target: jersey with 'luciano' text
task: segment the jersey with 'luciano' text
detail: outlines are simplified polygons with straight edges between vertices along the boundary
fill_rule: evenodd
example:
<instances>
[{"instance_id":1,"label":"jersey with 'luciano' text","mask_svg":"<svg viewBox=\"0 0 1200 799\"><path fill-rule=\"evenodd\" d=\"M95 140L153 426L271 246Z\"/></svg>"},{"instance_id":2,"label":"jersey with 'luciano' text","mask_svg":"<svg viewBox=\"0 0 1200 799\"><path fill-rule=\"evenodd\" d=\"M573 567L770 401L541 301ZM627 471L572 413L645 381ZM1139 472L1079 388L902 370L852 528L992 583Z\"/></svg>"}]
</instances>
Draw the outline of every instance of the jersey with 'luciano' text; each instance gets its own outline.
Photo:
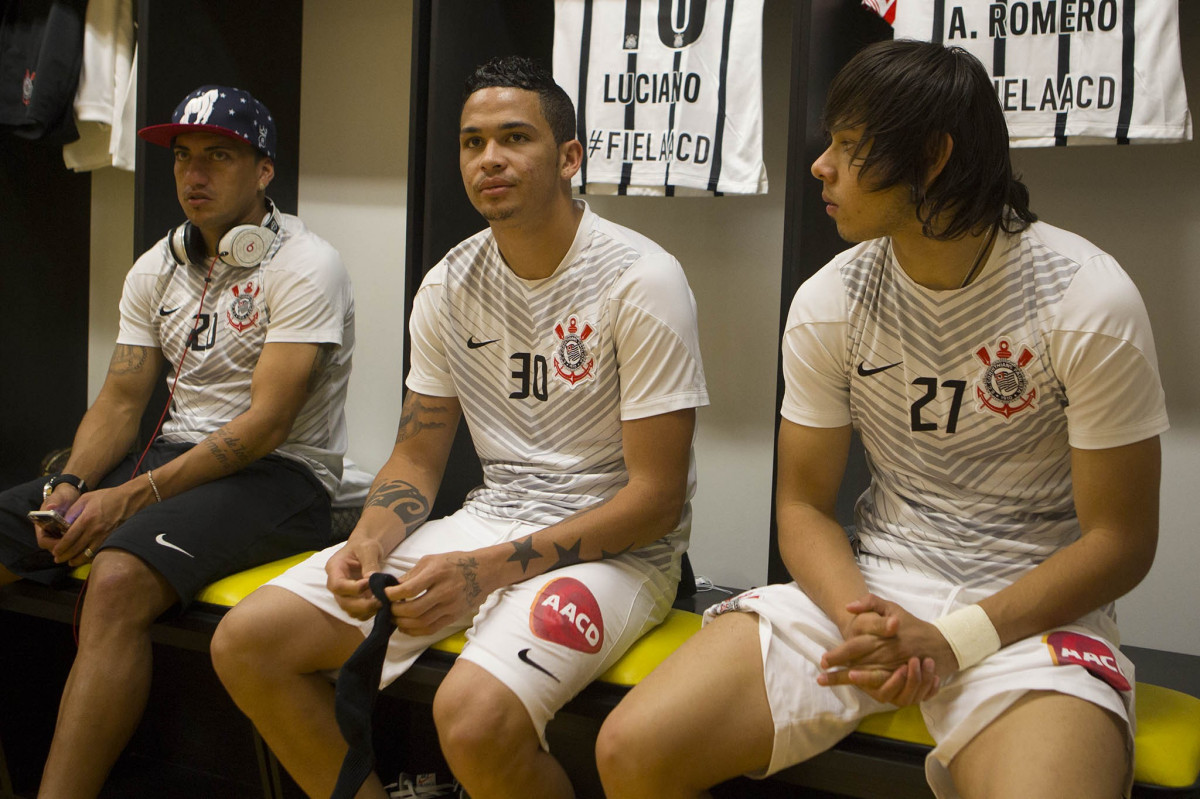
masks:
<instances>
[{"instance_id":1,"label":"jersey with 'luciano' text","mask_svg":"<svg viewBox=\"0 0 1200 799\"><path fill-rule=\"evenodd\" d=\"M766 193L767 181L762 156L762 0L556 0L555 9L554 76L577 106L577 136L584 147L585 161L572 183L584 193L659 194Z\"/></svg>"}]
</instances>

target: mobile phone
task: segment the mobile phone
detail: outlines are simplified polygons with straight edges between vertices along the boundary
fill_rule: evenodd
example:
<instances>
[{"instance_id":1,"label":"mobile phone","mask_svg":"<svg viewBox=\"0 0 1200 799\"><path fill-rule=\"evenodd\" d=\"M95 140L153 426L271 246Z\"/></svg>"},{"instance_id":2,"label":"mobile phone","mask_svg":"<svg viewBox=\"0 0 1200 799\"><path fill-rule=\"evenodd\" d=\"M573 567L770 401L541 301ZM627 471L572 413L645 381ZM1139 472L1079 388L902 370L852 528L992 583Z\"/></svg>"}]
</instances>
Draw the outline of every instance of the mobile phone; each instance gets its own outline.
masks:
<instances>
[{"instance_id":1,"label":"mobile phone","mask_svg":"<svg viewBox=\"0 0 1200 799\"><path fill-rule=\"evenodd\" d=\"M60 537L68 528L70 524L57 510L35 510L28 512L27 516L31 521L41 524L47 534L56 537Z\"/></svg>"}]
</instances>

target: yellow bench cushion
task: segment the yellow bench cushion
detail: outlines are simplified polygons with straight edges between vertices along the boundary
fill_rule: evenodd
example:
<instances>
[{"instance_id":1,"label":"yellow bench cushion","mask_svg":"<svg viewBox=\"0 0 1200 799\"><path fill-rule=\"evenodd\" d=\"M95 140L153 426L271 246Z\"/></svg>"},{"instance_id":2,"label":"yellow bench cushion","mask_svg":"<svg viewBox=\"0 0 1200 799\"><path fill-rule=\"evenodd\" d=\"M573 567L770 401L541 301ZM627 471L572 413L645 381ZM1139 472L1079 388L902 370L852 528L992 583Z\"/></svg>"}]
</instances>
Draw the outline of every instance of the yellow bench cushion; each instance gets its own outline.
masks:
<instances>
[{"instance_id":1,"label":"yellow bench cushion","mask_svg":"<svg viewBox=\"0 0 1200 799\"><path fill-rule=\"evenodd\" d=\"M1191 787L1200 775L1200 699L1171 689L1139 682L1136 689L1136 719L1134 779L1140 783L1171 788ZM856 731L890 739L930 746L936 745L926 728L919 710L915 705L870 716L861 721Z\"/></svg>"},{"instance_id":2,"label":"yellow bench cushion","mask_svg":"<svg viewBox=\"0 0 1200 799\"><path fill-rule=\"evenodd\" d=\"M240 572L228 576L206 586L196 595L195 600L227 607L232 607L255 590L293 566L307 559L314 552L305 552L287 558L271 562Z\"/></svg>"},{"instance_id":3,"label":"yellow bench cushion","mask_svg":"<svg viewBox=\"0 0 1200 799\"><path fill-rule=\"evenodd\" d=\"M922 744L931 747L935 746L935 742L928 732L922 717L919 707L914 705L901 708L894 711L875 714L862 719L855 731L910 743Z\"/></svg>"},{"instance_id":4,"label":"yellow bench cushion","mask_svg":"<svg viewBox=\"0 0 1200 799\"><path fill-rule=\"evenodd\" d=\"M297 564L305 560L315 552L309 551L287 558L271 562L240 572L228 576L206 586L195 596L195 600L225 607L232 607L262 585ZM74 568L71 573L72 578L82 581L87 579L91 568L91 563Z\"/></svg>"},{"instance_id":5,"label":"yellow bench cushion","mask_svg":"<svg viewBox=\"0 0 1200 799\"><path fill-rule=\"evenodd\" d=\"M1137 728L1135 739L1135 755L1134 778L1139 782L1174 788L1189 787L1196 783L1200 770L1200 699L1168 688L1139 682L1136 689L1136 706Z\"/></svg>"},{"instance_id":6,"label":"yellow bench cushion","mask_svg":"<svg viewBox=\"0 0 1200 799\"><path fill-rule=\"evenodd\" d=\"M600 681L623 686L635 686L692 635L700 629L701 617L697 614L672 608L664 621L641 637L623 656L598 678Z\"/></svg>"},{"instance_id":7,"label":"yellow bench cushion","mask_svg":"<svg viewBox=\"0 0 1200 799\"><path fill-rule=\"evenodd\" d=\"M1200 699L1174 690L1144 683L1137 683L1137 732L1135 738L1135 780L1140 783L1171 788L1191 787L1200 776ZM701 617L697 614L672 608L663 622L640 638L628 652L599 677L599 681L622 686L632 686L638 683L701 627ZM311 555L307 552L231 575L207 586L195 597L201 601L230 608L263 584ZM934 747L918 707L913 706L866 717L858 726L857 732ZM458 632L434 644L432 649L458 655L466 644L465 632ZM85 579L91 567L85 564L71 572L79 580Z\"/></svg>"}]
</instances>

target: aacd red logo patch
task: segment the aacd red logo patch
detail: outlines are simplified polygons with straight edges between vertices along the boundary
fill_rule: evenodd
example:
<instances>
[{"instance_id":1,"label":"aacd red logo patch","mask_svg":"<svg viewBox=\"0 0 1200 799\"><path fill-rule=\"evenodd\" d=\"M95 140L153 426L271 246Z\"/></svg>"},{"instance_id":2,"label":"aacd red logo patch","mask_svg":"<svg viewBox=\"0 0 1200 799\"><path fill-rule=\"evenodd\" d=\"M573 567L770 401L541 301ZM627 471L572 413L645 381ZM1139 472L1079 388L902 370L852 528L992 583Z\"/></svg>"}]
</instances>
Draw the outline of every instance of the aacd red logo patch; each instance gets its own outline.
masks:
<instances>
[{"instance_id":1,"label":"aacd red logo patch","mask_svg":"<svg viewBox=\"0 0 1200 799\"><path fill-rule=\"evenodd\" d=\"M1080 665L1118 690L1124 692L1131 690L1130 683L1120 670L1117 660L1109 646L1102 641L1078 633L1065 631L1056 631L1046 635L1043 639L1049 648L1055 665Z\"/></svg>"},{"instance_id":2,"label":"aacd red logo patch","mask_svg":"<svg viewBox=\"0 0 1200 799\"><path fill-rule=\"evenodd\" d=\"M542 588L534 602L530 616L530 628L537 637L579 651L591 654L598 653L603 644L604 636L602 615L595 597L585 585L576 579L564 577L552 580Z\"/></svg>"}]
</instances>

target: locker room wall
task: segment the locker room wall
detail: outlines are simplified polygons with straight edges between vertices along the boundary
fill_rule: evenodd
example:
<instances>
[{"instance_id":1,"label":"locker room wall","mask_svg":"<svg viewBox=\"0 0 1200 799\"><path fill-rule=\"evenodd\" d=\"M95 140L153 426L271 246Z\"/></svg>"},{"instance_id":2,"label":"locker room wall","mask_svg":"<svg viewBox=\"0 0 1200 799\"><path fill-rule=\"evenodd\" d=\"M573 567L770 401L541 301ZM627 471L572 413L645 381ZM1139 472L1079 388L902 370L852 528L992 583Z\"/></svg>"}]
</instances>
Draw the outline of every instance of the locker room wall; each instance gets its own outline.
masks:
<instances>
[{"instance_id":1,"label":"locker room wall","mask_svg":"<svg viewBox=\"0 0 1200 799\"><path fill-rule=\"evenodd\" d=\"M766 93L765 148L772 193L763 198L687 199L665 207L645 198L592 202L595 209L656 239L681 257L700 306L701 337L713 406L701 411L697 445L700 473L692 551L696 571L722 584L751 585L766 581L778 341L778 309L787 303L780 289L786 182L784 178L792 40L790 0L766 0L764 87ZM340 249L356 284L360 348L350 389L351 454L366 468L377 469L390 450L398 417L401 358L405 345L402 317L408 167L411 1L365 0L359 14L341 15L320 0L307 0L305 10L299 207L301 214ZM1179 624L1179 609L1200 601L1194 570L1200 551L1190 499L1200 467L1200 379L1191 342L1199 341L1200 232L1195 209L1200 208L1200 144L1020 151L1015 159L1032 191L1034 207L1046 220L1086 236L1116 255L1142 290L1154 326L1173 427L1165 436L1162 521L1158 559L1147 580L1119 604L1125 643L1200 655L1200 627ZM1185 70L1192 110L1200 109L1200 5L1180 3ZM130 257L114 257L108 267L93 251L93 294L121 281ZM92 347L105 351L102 364L93 358L89 397L97 391L113 340L93 312ZM97 182L93 210L121 195L120 180ZM810 193L817 185L802 163L794 187Z\"/></svg>"},{"instance_id":2,"label":"locker room wall","mask_svg":"<svg viewBox=\"0 0 1200 799\"><path fill-rule=\"evenodd\" d=\"M4 131L0 133L0 190L4 212L0 217L0 249L4 259L0 271L0 295L5 309L0 314L0 342L5 360L0 375L0 405L7 411L0 420L0 489L35 477L41 459L48 451L70 445L70 429L86 409L86 363L88 324L90 177L69 172L62 167L61 143L25 140Z\"/></svg>"}]
</instances>

